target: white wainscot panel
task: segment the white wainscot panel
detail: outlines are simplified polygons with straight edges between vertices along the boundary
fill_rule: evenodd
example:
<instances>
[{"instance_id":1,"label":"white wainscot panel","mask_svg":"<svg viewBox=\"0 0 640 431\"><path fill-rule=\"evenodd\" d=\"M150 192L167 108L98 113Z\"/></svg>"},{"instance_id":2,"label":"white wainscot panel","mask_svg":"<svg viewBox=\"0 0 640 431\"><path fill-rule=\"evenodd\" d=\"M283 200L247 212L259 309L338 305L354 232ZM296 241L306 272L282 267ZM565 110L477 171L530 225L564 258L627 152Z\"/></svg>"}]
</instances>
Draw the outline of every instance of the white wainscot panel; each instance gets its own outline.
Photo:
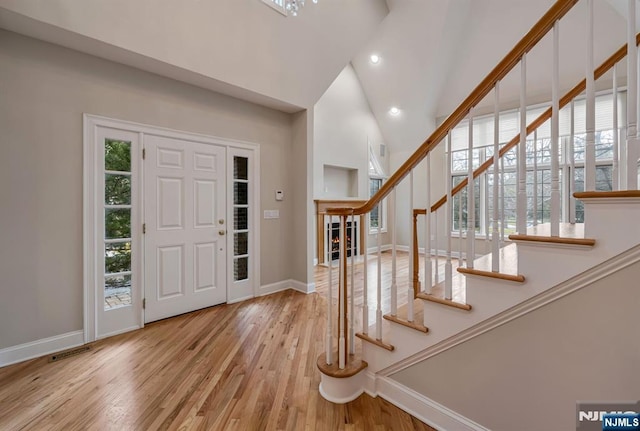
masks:
<instances>
[{"instance_id":1,"label":"white wainscot panel","mask_svg":"<svg viewBox=\"0 0 640 431\"><path fill-rule=\"evenodd\" d=\"M196 153L194 155L194 170L213 172L214 174L216 171L216 156L211 154Z\"/></svg>"},{"instance_id":2,"label":"white wainscot panel","mask_svg":"<svg viewBox=\"0 0 640 431\"><path fill-rule=\"evenodd\" d=\"M181 169L184 167L183 158L183 151L181 150L171 149L159 147L157 149L157 166L160 168L174 168Z\"/></svg>"},{"instance_id":3,"label":"white wainscot panel","mask_svg":"<svg viewBox=\"0 0 640 431\"><path fill-rule=\"evenodd\" d=\"M215 288L215 243L201 243L194 246L194 279L195 281L194 290L198 291Z\"/></svg>"},{"instance_id":4,"label":"white wainscot panel","mask_svg":"<svg viewBox=\"0 0 640 431\"><path fill-rule=\"evenodd\" d=\"M157 226L158 230L177 229L183 228L183 178L177 178L158 177L157 182Z\"/></svg>"},{"instance_id":5,"label":"white wainscot panel","mask_svg":"<svg viewBox=\"0 0 640 431\"><path fill-rule=\"evenodd\" d=\"M195 180L194 183L195 196L194 207L194 214L195 218L194 223L194 227L199 228L210 228L215 227L215 220L216 186L215 181L207 180Z\"/></svg>"},{"instance_id":6,"label":"white wainscot panel","mask_svg":"<svg viewBox=\"0 0 640 431\"><path fill-rule=\"evenodd\" d=\"M158 288L158 300L166 299L178 296L183 295L184 281L183 272L184 262L184 255L183 246L168 246L158 248L157 252L158 266L157 264L158 272L157 276Z\"/></svg>"}]
</instances>

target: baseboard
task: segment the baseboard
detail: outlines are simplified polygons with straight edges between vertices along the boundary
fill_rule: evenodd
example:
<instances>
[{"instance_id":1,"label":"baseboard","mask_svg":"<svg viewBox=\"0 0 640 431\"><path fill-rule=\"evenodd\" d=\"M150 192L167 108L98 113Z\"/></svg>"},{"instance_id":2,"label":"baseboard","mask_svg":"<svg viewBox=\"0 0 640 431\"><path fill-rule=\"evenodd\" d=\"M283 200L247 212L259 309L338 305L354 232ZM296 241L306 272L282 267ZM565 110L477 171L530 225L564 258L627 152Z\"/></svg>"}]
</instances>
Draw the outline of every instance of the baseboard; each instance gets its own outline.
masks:
<instances>
[{"instance_id":1,"label":"baseboard","mask_svg":"<svg viewBox=\"0 0 640 431\"><path fill-rule=\"evenodd\" d=\"M368 247L367 250L367 254L376 254L378 250L378 247L376 246L372 246L374 247ZM387 251L392 250L392 245L390 244L384 244L386 245L381 245L381 251ZM398 246L397 249L399 249Z\"/></svg>"},{"instance_id":2,"label":"baseboard","mask_svg":"<svg viewBox=\"0 0 640 431\"><path fill-rule=\"evenodd\" d=\"M300 292L305 294L309 294L315 292L315 283L304 283L300 281L294 280L289 280L292 289Z\"/></svg>"},{"instance_id":3,"label":"baseboard","mask_svg":"<svg viewBox=\"0 0 640 431\"><path fill-rule=\"evenodd\" d=\"M305 283L295 280L289 279L265 285L260 287L258 296L263 296L268 295L282 291L291 289L307 294L315 292L315 283Z\"/></svg>"},{"instance_id":4,"label":"baseboard","mask_svg":"<svg viewBox=\"0 0 640 431\"><path fill-rule=\"evenodd\" d=\"M488 429L427 397L387 377L376 376L375 383L376 395L381 397L430 426L441 431L489 431ZM371 380L368 375L367 380Z\"/></svg>"},{"instance_id":5,"label":"baseboard","mask_svg":"<svg viewBox=\"0 0 640 431\"><path fill-rule=\"evenodd\" d=\"M431 252L432 255L437 256L446 257L447 253L446 250L440 250L432 249ZM409 252L409 246L403 245L396 246L398 251ZM460 257L460 253L456 251L452 251L451 256L456 259ZM424 247L419 247L418 252L423 255L425 251ZM476 253L475 257L478 258L483 255Z\"/></svg>"},{"instance_id":6,"label":"baseboard","mask_svg":"<svg viewBox=\"0 0 640 431\"><path fill-rule=\"evenodd\" d=\"M79 346L84 344L84 332L79 330L22 344L6 348L0 350L0 367L2 367L64 350Z\"/></svg>"}]
</instances>

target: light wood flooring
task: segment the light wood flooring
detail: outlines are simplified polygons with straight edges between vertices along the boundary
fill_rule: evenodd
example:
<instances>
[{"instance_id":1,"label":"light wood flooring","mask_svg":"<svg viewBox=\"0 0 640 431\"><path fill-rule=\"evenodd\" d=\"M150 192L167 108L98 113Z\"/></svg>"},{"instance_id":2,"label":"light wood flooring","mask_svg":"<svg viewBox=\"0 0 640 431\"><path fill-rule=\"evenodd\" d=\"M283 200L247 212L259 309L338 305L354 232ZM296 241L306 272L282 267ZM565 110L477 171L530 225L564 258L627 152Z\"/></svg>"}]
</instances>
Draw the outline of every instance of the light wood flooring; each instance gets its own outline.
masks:
<instances>
[{"instance_id":1,"label":"light wood flooring","mask_svg":"<svg viewBox=\"0 0 640 431\"><path fill-rule=\"evenodd\" d=\"M398 251L396 257L396 275L398 316L402 317L406 315L406 306L409 295L409 256L407 252ZM377 254L369 254L367 264L368 279L367 284L367 302L369 306L368 321L369 333L375 333L374 325L376 320L377 294ZM392 251L381 252L381 299L381 307L383 314L390 314L392 274ZM355 314L354 324L357 332L361 332L363 328L362 321L362 312L364 285L364 265L361 255L354 264ZM446 259L441 256L432 256L432 288L431 293L435 296L444 298L444 276ZM452 259L453 299L464 304L466 300L465 277L456 271L459 264L459 259ZM315 267L314 277L316 285L316 292L326 297L329 284L329 268L319 265ZM423 323L422 300L414 300L414 321ZM337 296L338 271L335 265L332 270L333 288L333 299L334 307L337 307ZM424 284L424 255L420 254L420 263L419 278ZM383 328L383 341L392 342L386 339L386 332ZM349 264L349 283L351 283L351 268ZM436 267L438 275L436 284Z\"/></svg>"},{"instance_id":2,"label":"light wood flooring","mask_svg":"<svg viewBox=\"0 0 640 431\"><path fill-rule=\"evenodd\" d=\"M91 351L50 364L46 357L0 368L0 430L210 430L434 430L379 397L375 399L365 395L346 405L335 405L324 400L318 393L319 376L315 361L323 350L325 319L325 299L319 294L305 295L292 290L235 304L213 307L147 325L144 329L113 337L94 343Z\"/></svg>"}]
</instances>

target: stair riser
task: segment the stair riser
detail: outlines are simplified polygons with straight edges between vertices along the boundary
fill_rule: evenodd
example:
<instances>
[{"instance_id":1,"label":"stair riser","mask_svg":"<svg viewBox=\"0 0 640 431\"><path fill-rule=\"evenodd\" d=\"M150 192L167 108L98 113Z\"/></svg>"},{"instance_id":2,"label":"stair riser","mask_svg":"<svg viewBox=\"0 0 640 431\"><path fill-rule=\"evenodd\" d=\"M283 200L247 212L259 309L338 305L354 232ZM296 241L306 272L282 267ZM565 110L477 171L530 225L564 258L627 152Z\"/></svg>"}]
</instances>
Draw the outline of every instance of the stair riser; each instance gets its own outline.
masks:
<instances>
[{"instance_id":1,"label":"stair riser","mask_svg":"<svg viewBox=\"0 0 640 431\"><path fill-rule=\"evenodd\" d=\"M598 247L604 247L616 254L628 249L638 243L640 236L640 199L584 199L585 213L585 236L589 238L596 238Z\"/></svg>"}]
</instances>

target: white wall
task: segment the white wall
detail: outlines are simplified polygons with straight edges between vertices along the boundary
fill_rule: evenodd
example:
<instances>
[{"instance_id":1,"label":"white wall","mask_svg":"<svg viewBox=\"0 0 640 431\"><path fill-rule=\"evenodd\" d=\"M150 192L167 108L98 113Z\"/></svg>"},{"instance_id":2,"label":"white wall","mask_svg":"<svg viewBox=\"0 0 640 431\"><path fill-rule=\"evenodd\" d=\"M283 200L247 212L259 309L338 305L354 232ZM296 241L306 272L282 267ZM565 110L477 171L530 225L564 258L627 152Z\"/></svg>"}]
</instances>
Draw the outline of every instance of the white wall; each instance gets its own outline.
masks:
<instances>
[{"instance_id":1,"label":"white wall","mask_svg":"<svg viewBox=\"0 0 640 431\"><path fill-rule=\"evenodd\" d=\"M357 188L355 196L362 199L368 199L368 165L369 161L368 142L372 145L375 151L379 154L379 147L384 141L376 120L371 111L357 76L351 65L347 65L319 100L314 109L314 199L337 198L345 198L349 196L332 196L330 190L325 192L324 166L327 165L357 170ZM387 156L379 158L384 167L388 171L388 151Z\"/></svg>"},{"instance_id":2,"label":"white wall","mask_svg":"<svg viewBox=\"0 0 640 431\"><path fill-rule=\"evenodd\" d=\"M380 155L380 146L384 141L376 120L372 113L355 71L351 65L347 65L314 107L313 195L315 199L369 199L369 144L376 154ZM339 178L325 179L325 165L356 171L355 185L347 186L345 190L351 195L338 196L334 191L342 189L336 183ZM391 174L389 162L390 154L387 147L384 157L378 157L387 175ZM344 170L346 182L354 182ZM386 234L382 244L388 243ZM368 240L369 245L373 245L372 238Z\"/></svg>"},{"instance_id":3,"label":"white wall","mask_svg":"<svg viewBox=\"0 0 640 431\"><path fill-rule=\"evenodd\" d=\"M292 151L292 167L290 175L290 182L292 190L293 212L293 229L292 236L296 241L289 241L290 259L292 267L292 279L309 285L314 282L313 276L314 238L315 233L314 214L315 210L312 197L313 183L313 178L311 174L313 167L313 109L292 115L292 130L293 134Z\"/></svg>"},{"instance_id":4,"label":"white wall","mask_svg":"<svg viewBox=\"0 0 640 431\"><path fill-rule=\"evenodd\" d=\"M97 55L119 55L114 60L121 62L135 61L138 68L169 66L174 67L175 77L193 83L199 82L230 95L245 95L244 90L304 108L312 106L344 66L371 36L388 11L384 0L321 1L317 4L308 4L298 17L286 17L267 6L261 0L169 1L143 0L111 0L107 2L67 0L29 1L0 0L0 25L32 36L46 34L48 40L56 36L56 42ZM124 51L116 53L114 47Z\"/></svg>"},{"instance_id":5,"label":"white wall","mask_svg":"<svg viewBox=\"0 0 640 431\"><path fill-rule=\"evenodd\" d=\"M2 155L0 159L0 230L1 234L0 261L0 348L11 346L82 329L82 113L88 113L175 129L258 143L261 147L261 209L280 209L280 219L261 221L261 281L263 285L305 275L297 270L294 274L290 257L300 251L291 245L291 227L294 223L293 210L303 207L304 191L294 188L290 167L301 159L304 163L296 167L296 176L306 176L305 153L297 154L292 149L292 119L289 115L70 50L0 30L0 122ZM276 188L291 192L283 202L276 202L273 195ZM305 237L300 237L298 247L306 250ZM296 148L301 147L304 136L296 140Z\"/></svg>"},{"instance_id":6,"label":"white wall","mask_svg":"<svg viewBox=\"0 0 640 431\"><path fill-rule=\"evenodd\" d=\"M637 281L640 276L640 263L636 263L576 292L482 335L393 375L397 381L493 431L513 431L566 430L575 429L576 401L592 400L596 401L639 400L640 376L637 371L640 360L640 351L636 343L638 323L637 307L640 302L640 292Z\"/></svg>"}]
</instances>

